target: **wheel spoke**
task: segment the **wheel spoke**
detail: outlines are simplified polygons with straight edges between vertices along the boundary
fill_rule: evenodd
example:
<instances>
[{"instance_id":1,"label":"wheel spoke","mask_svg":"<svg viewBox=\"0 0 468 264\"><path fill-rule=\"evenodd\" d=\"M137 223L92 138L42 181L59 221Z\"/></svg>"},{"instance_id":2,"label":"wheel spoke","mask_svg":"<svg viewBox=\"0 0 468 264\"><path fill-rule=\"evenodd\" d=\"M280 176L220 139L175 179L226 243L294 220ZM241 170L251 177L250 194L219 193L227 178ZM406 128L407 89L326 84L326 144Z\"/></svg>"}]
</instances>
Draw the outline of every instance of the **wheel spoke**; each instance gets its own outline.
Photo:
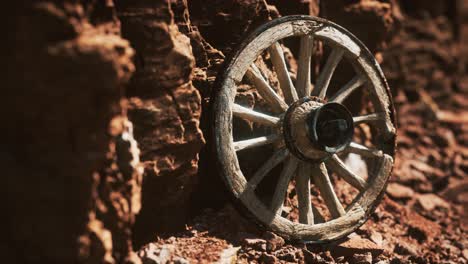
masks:
<instances>
[{"instance_id":1,"label":"wheel spoke","mask_svg":"<svg viewBox=\"0 0 468 264\"><path fill-rule=\"evenodd\" d=\"M334 48L329 56L325 65L317 80L314 90L313 89L312 94L313 96L317 96L321 98L325 98L326 93L331 79L336 68L338 64L341 60L343 56L344 52L344 50L340 48Z\"/></svg>"},{"instance_id":2,"label":"wheel spoke","mask_svg":"<svg viewBox=\"0 0 468 264\"><path fill-rule=\"evenodd\" d=\"M337 218L346 214L345 209L344 209L335 192L332 185L326 168L324 162L319 164L311 167L315 185L316 185L320 192L326 205L330 212L333 218Z\"/></svg>"},{"instance_id":3,"label":"wheel spoke","mask_svg":"<svg viewBox=\"0 0 468 264\"><path fill-rule=\"evenodd\" d=\"M258 123L266 125L274 126L275 125L279 122L279 118L277 117L270 116L259 112L257 112L251 109L237 104L233 104L232 110L234 115L247 120Z\"/></svg>"},{"instance_id":4,"label":"wheel spoke","mask_svg":"<svg viewBox=\"0 0 468 264\"><path fill-rule=\"evenodd\" d=\"M362 123L373 122L381 120L385 120L385 115L386 114L378 112L380 113L374 113L366 115L353 117L353 121L355 125L361 124Z\"/></svg>"},{"instance_id":5,"label":"wheel spoke","mask_svg":"<svg viewBox=\"0 0 468 264\"><path fill-rule=\"evenodd\" d=\"M285 148L277 150L261 167L260 167L249 181L248 184L253 191L256 187L267 174L274 168L279 164L285 160L289 154L289 151Z\"/></svg>"},{"instance_id":6,"label":"wheel spoke","mask_svg":"<svg viewBox=\"0 0 468 264\"><path fill-rule=\"evenodd\" d=\"M345 151L348 152L354 153L360 155L364 157L381 157L383 156L383 152L380 150L368 147L355 142L351 142L349 146L347 147Z\"/></svg>"},{"instance_id":7,"label":"wheel spoke","mask_svg":"<svg viewBox=\"0 0 468 264\"><path fill-rule=\"evenodd\" d=\"M251 148L265 145L270 144L277 140L279 136L275 134L272 135L259 137L240 141L234 142L234 147L235 151L238 151Z\"/></svg>"},{"instance_id":8,"label":"wheel spoke","mask_svg":"<svg viewBox=\"0 0 468 264\"><path fill-rule=\"evenodd\" d=\"M279 178L271 203L271 210L277 214L281 214L282 210L283 204L289 183L296 170L298 166L299 162L295 157L291 156L290 155L284 166Z\"/></svg>"},{"instance_id":9,"label":"wheel spoke","mask_svg":"<svg viewBox=\"0 0 468 264\"><path fill-rule=\"evenodd\" d=\"M264 78L256 65L253 63L246 73L248 78L252 81L260 95L275 111L282 112L286 111L288 107L282 98L275 92Z\"/></svg>"},{"instance_id":10,"label":"wheel spoke","mask_svg":"<svg viewBox=\"0 0 468 264\"><path fill-rule=\"evenodd\" d=\"M350 81L346 84L332 97L331 97L329 101L332 102L342 103L352 92L361 86L366 82L365 78L360 76L356 76Z\"/></svg>"},{"instance_id":11,"label":"wheel spoke","mask_svg":"<svg viewBox=\"0 0 468 264\"><path fill-rule=\"evenodd\" d=\"M308 35L301 37L300 43L300 47L297 78L296 86L300 97L310 96L310 86L311 64L311 60L313 44L313 37Z\"/></svg>"},{"instance_id":12,"label":"wheel spoke","mask_svg":"<svg viewBox=\"0 0 468 264\"><path fill-rule=\"evenodd\" d=\"M270 54L273 65L277 74L280 85L286 100L288 103L292 103L298 99L297 93L295 89L289 74L285 60L283 50L281 46L278 42L275 42L269 49Z\"/></svg>"},{"instance_id":13,"label":"wheel spoke","mask_svg":"<svg viewBox=\"0 0 468 264\"><path fill-rule=\"evenodd\" d=\"M296 190L298 199L299 213L299 222L305 224L314 224L314 219L310 197L310 179L311 173L309 164L301 163L298 168L298 171L296 175Z\"/></svg>"},{"instance_id":14,"label":"wheel spoke","mask_svg":"<svg viewBox=\"0 0 468 264\"><path fill-rule=\"evenodd\" d=\"M346 181L354 187L361 191L365 189L367 185L366 181L351 171L347 167L341 159L335 154L332 158L327 161L327 165L335 172Z\"/></svg>"}]
</instances>

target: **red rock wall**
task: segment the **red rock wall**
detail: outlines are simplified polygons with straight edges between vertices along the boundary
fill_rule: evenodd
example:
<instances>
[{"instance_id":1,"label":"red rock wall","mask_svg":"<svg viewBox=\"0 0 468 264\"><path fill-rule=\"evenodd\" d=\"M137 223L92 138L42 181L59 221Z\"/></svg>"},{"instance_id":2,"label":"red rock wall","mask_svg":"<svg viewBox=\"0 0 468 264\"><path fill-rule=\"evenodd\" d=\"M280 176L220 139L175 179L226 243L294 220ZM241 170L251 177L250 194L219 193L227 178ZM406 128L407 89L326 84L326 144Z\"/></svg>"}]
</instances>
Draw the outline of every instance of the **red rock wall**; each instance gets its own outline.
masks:
<instances>
[{"instance_id":1,"label":"red rock wall","mask_svg":"<svg viewBox=\"0 0 468 264\"><path fill-rule=\"evenodd\" d=\"M213 84L224 57L224 53L228 53L240 42L243 35L271 18L271 10L265 1L215 1L209 5L201 5L194 1L187 2L181 0L152 2L142 1L135 1L131 3L116 2L119 17L122 22L122 32L124 37L130 40L136 51L137 70L131 81L127 91L130 103L129 108L129 116L135 127L135 135L141 147L141 158L145 167L145 173L142 197L143 206L135 226L135 240L137 245L152 240L156 232L181 230L191 215L191 210L199 204L217 197L224 201L225 194L220 189L220 182L215 168L210 160L209 151L205 151L200 154L206 161L204 168L198 173L198 157L205 143L204 135L209 135L208 105ZM211 194L214 190L222 193L218 196ZM201 117L203 107L205 116Z\"/></svg>"},{"instance_id":2,"label":"red rock wall","mask_svg":"<svg viewBox=\"0 0 468 264\"><path fill-rule=\"evenodd\" d=\"M141 159L145 169L142 197L143 208L138 217L135 229L135 241L145 241L153 239L157 231L167 231L183 227L187 220L191 196L195 185L198 154L205 141L199 126L201 111L201 100L198 90L192 85L193 71L195 64L189 37L181 33L174 21L174 17L169 1L141 1L123 2L117 1L118 14L122 22L122 35L130 40L136 52L136 61L137 69L127 89L129 102L128 116L134 124L136 138L141 147Z\"/></svg>"},{"instance_id":3,"label":"red rock wall","mask_svg":"<svg viewBox=\"0 0 468 264\"><path fill-rule=\"evenodd\" d=\"M0 164L5 181L6 225L2 225L7 255L6 263L74 263L78 261L98 263L110 263L121 262L130 255L131 248L129 228L139 208L139 189L141 185L141 176L135 168L138 164L138 151L132 138L122 100L123 88L134 70L132 60L133 52L128 42L120 37L120 28L111 1L97 1L90 3L40 1L42 2L18 2L7 19L16 35L6 42L12 52L6 58L8 67L7 84L2 93L3 102L0 107L2 128L0 133L3 140L0 155Z\"/></svg>"}]
</instances>

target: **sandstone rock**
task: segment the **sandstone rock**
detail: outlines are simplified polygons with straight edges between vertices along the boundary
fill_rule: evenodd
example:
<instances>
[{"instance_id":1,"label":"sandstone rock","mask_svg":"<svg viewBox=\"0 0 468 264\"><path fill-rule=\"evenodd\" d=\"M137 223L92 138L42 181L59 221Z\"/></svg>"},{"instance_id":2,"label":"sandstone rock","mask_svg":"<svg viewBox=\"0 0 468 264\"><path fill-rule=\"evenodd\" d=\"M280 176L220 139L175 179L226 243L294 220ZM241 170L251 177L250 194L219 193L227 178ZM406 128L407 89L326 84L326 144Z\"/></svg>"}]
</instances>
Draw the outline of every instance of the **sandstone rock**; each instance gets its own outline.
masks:
<instances>
[{"instance_id":1,"label":"sandstone rock","mask_svg":"<svg viewBox=\"0 0 468 264\"><path fill-rule=\"evenodd\" d=\"M381 233L376 231L371 231L370 239L377 245L380 246L382 246L383 242L383 237Z\"/></svg>"},{"instance_id":2,"label":"sandstone rock","mask_svg":"<svg viewBox=\"0 0 468 264\"><path fill-rule=\"evenodd\" d=\"M399 199L409 199L413 198L415 193L414 192L412 189L406 186L396 183L389 183L387 187L387 192L392 198Z\"/></svg>"},{"instance_id":3,"label":"sandstone rock","mask_svg":"<svg viewBox=\"0 0 468 264\"><path fill-rule=\"evenodd\" d=\"M291 262L297 262L296 256L294 251L292 250L284 249L277 253L276 254L277 258L284 261Z\"/></svg>"},{"instance_id":4,"label":"sandstone rock","mask_svg":"<svg viewBox=\"0 0 468 264\"><path fill-rule=\"evenodd\" d=\"M355 254L350 258L349 262L352 264L372 264L372 254L369 252L362 254Z\"/></svg>"},{"instance_id":5,"label":"sandstone rock","mask_svg":"<svg viewBox=\"0 0 468 264\"><path fill-rule=\"evenodd\" d=\"M265 0L254 0L250 1L236 0L228 0L226 1L214 1L209 5L202 5L196 2L190 1L188 3L193 25L197 27L205 39L209 43L215 48L223 52L227 56L233 49L235 44L239 44L241 39L246 33L251 31L270 19L269 9Z\"/></svg>"},{"instance_id":6,"label":"sandstone rock","mask_svg":"<svg viewBox=\"0 0 468 264\"><path fill-rule=\"evenodd\" d=\"M399 254L401 255L405 255L418 256L418 252L416 247L413 245L409 243L402 241L400 241L395 247L394 251Z\"/></svg>"},{"instance_id":7,"label":"sandstone rock","mask_svg":"<svg viewBox=\"0 0 468 264\"><path fill-rule=\"evenodd\" d=\"M164 227L166 231L182 229L187 219L191 204L191 198L196 181L198 154L205 141L199 126L201 111L201 99L199 93L192 83L195 62L189 37L181 33L174 19L174 13L170 8L175 5L177 18L183 31L188 32L189 24L183 25L181 13L187 12L187 3L183 1L163 1L155 2L139 1L125 3L121 2L117 5L119 18L122 22L122 34L131 41L135 48L137 61L136 72L128 88L128 95L130 99L128 115L134 124L136 140L140 143L141 157L145 170L143 194L143 208L136 221L135 229L137 245L150 241L156 232Z\"/></svg>"},{"instance_id":8,"label":"sandstone rock","mask_svg":"<svg viewBox=\"0 0 468 264\"><path fill-rule=\"evenodd\" d=\"M335 256L342 256L349 257L355 254L364 254L368 252L372 254L374 257L378 256L383 253L384 249L368 239L362 238L359 236L354 236L346 241L332 248L331 252Z\"/></svg>"},{"instance_id":9,"label":"sandstone rock","mask_svg":"<svg viewBox=\"0 0 468 264\"><path fill-rule=\"evenodd\" d=\"M264 239L252 238L246 238L242 241L244 245L255 249L261 251L266 251L267 247L267 243Z\"/></svg>"},{"instance_id":10,"label":"sandstone rock","mask_svg":"<svg viewBox=\"0 0 468 264\"><path fill-rule=\"evenodd\" d=\"M418 204L419 205L425 210L429 212L430 212L439 207L440 208L448 209L449 205L447 202L438 196L434 194L421 194L417 196L417 200Z\"/></svg>"},{"instance_id":11,"label":"sandstone rock","mask_svg":"<svg viewBox=\"0 0 468 264\"><path fill-rule=\"evenodd\" d=\"M146 246L141 250L140 251L139 255L141 259L143 264L161 264L168 263L173 257L173 255L175 251L175 246L173 245L164 245L160 247L159 247L154 244L149 244Z\"/></svg>"},{"instance_id":12,"label":"sandstone rock","mask_svg":"<svg viewBox=\"0 0 468 264\"><path fill-rule=\"evenodd\" d=\"M102 263L123 262L131 253L131 226L140 206L138 190L141 186L141 176L135 166L136 149L131 133L124 128L127 119L124 100L124 87L134 71L133 50L128 42L120 36L120 27L112 1L95 1L86 3L71 1L12 2L11 15L7 15L7 23L15 36L6 40L10 51L5 62L9 67L1 107L3 128L0 136L9 139L2 144L0 163L6 179L5 186L7 199L17 202L7 205L6 228L15 232L6 231L7 251L18 263L36 262L75 263L79 262ZM120 128L114 129L116 122Z\"/></svg>"},{"instance_id":13,"label":"sandstone rock","mask_svg":"<svg viewBox=\"0 0 468 264\"><path fill-rule=\"evenodd\" d=\"M277 249L282 247L285 243L284 239L281 237L271 232L265 232L263 236L266 240L267 241L267 245L266 248L269 252L277 250Z\"/></svg>"},{"instance_id":14,"label":"sandstone rock","mask_svg":"<svg viewBox=\"0 0 468 264\"><path fill-rule=\"evenodd\" d=\"M467 259L468 261L468 249L464 249L462 252L462 254L466 261Z\"/></svg>"},{"instance_id":15,"label":"sandstone rock","mask_svg":"<svg viewBox=\"0 0 468 264\"><path fill-rule=\"evenodd\" d=\"M410 213L408 217L406 224L408 225L408 234L419 241L422 242L422 241L431 240L438 236L441 232L441 228L439 224L435 223L416 213Z\"/></svg>"},{"instance_id":16,"label":"sandstone rock","mask_svg":"<svg viewBox=\"0 0 468 264\"><path fill-rule=\"evenodd\" d=\"M278 263L278 259L273 255L266 253L262 253L262 255L260 259L261 259L262 263L269 264L271 264Z\"/></svg>"},{"instance_id":17,"label":"sandstone rock","mask_svg":"<svg viewBox=\"0 0 468 264\"><path fill-rule=\"evenodd\" d=\"M465 196L468 192L468 179L464 179L466 180L458 180L451 182L444 192L443 191L442 195L445 199L463 204L464 200L465 201L463 196Z\"/></svg>"},{"instance_id":18,"label":"sandstone rock","mask_svg":"<svg viewBox=\"0 0 468 264\"><path fill-rule=\"evenodd\" d=\"M387 2L374 0L368 1L350 2L335 0L321 2L321 15L343 26L349 30L365 43L368 48L373 52L379 49L382 49L385 40L394 33L395 28L401 18L398 15L398 7L395 2ZM361 25L365 24L370 25L364 29Z\"/></svg>"},{"instance_id":19,"label":"sandstone rock","mask_svg":"<svg viewBox=\"0 0 468 264\"><path fill-rule=\"evenodd\" d=\"M219 260L215 263L222 264L228 264L235 263L237 259L237 254L240 248L241 247L235 247L229 246L229 247L223 250L220 255Z\"/></svg>"}]
</instances>

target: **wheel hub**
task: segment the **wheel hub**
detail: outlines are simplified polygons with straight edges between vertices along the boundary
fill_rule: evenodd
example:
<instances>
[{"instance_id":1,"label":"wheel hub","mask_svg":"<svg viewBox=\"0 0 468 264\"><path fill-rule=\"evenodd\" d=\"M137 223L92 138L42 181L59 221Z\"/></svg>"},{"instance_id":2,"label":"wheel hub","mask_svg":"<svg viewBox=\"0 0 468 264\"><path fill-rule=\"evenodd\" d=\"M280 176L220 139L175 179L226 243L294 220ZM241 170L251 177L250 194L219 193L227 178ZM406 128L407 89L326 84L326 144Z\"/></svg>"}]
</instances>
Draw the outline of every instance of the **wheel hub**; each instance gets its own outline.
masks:
<instances>
[{"instance_id":1,"label":"wheel hub","mask_svg":"<svg viewBox=\"0 0 468 264\"><path fill-rule=\"evenodd\" d=\"M344 149L351 141L353 136L354 130L352 115L346 107L338 103L326 103L322 100L316 97L307 97L297 101L291 105L284 116L283 125L283 132L286 144L289 150L297 157L302 160L315 162L319 162L325 160L335 153Z\"/></svg>"}]
</instances>

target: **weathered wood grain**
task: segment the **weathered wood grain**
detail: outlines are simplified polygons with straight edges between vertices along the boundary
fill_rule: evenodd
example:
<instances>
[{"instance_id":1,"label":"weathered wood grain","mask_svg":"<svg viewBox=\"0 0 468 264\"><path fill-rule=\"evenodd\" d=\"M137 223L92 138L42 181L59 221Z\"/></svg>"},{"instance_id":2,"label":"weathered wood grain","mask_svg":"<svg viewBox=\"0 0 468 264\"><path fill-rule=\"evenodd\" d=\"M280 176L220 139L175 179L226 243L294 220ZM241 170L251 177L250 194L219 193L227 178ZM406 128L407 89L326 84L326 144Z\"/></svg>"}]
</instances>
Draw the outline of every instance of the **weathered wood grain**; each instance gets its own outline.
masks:
<instances>
[{"instance_id":1,"label":"weathered wood grain","mask_svg":"<svg viewBox=\"0 0 468 264\"><path fill-rule=\"evenodd\" d=\"M270 54L272 63L277 74L281 89L286 100L286 102L290 104L298 99L298 96L296 90L292 81L285 61L284 54L283 50L281 46L278 42L275 42L269 49Z\"/></svg>"},{"instance_id":2,"label":"weathered wood grain","mask_svg":"<svg viewBox=\"0 0 468 264\"><path fill-rule=\"evenodd\" d=\"M313 91L312 92L312 96L317 96L322 99L325 98L326 93L330 82L334 72L338 64L341 60L344 54L344 50L338 47L334 47L317 79L317 81Z\"/></svg>"},{"instance_id":3,"label":"weathered wood grain","mask_svg":"<svg viewBox=\"0 0 468 264\"><path fill-rule=\"evenodd\" d=\"M244 140L238 141L233 143L234 151L238 151L246 149L265 145L272 143L278 139L279 137L276 133L272 135L265 136Z\"/></svg>"},{"instance_id":4,"label":"weathered wood grain","mask_svg":"<svg viewBox=\"0 0 468 264\"><path fill-rule=\"evenodd\" d=\"M348 152L354 153L360 155L364 157L371 157L369 158L376 157L382 157L384 153L380 150L373 148L368 147L355 142L351 142L349 146L347 147L345 151Z\"/></svg>"},{"instance_id":5,"label":"weathered wood grain","mask_svg":"<svg viewBox=\"0 0 468 264\"><path fill-rule=\"evenodd\" d=\"M301 163L297 171L296 178L296 187L295 185L297 195L299 211L299 222L305 224L314 224L314 217L312 209L312 205L310 197L310 185L311 171L308 163Z\"/></svg>"},{"instance_id":6,"label":"weathered wood grain","mask_svg":"<svg viewBox=\"0 0 468 264\"><path fill-rule=\"evenodd\" d=\"M365 180L351 171L347 167L341 159L335 154L336 155L333 155L331 159L327 160L327 166L333 171L354 187L361 191L365 190L367 188L367 184Z\"/></svg>"},{"instance_id":7,"label":"weathered wood grain","mask_svg":"<svg viewBox=\"0 0 468 264\"><path fill-rule=\"evenodd\" d=\"M283 204L288 186L291 180L297 169L299 162L299 160L291 155L290 155L284 166L279 178L275 191L273 195L270 207L272 211L276 214L281 215Z\"/></svg>"},{"instance_id":8,"label":"weathered wood grain","mask_svg":"<svg viewBox=\"0 0 468 264\"><path fill-rule=\"evenodd\" d=\"M359 76L356 76L346 84L329 99L330 102L342 103L350 94L365 83L366 81L365 77L364 77L357 75Z\"/></svg>"},{"instance_id":9,"label":"weathered wood grain","mask_svg":"<svg viewBox=\"0 0 468 264\"><path fill-rule=\"evenodd\" d=\"M334 190L324 163L319 164L311 167L313 175L314 182L319 190L322 197L333 218L337 218L346 214L346 213Z\"/></svg>"},{"instance_id":10,"label":"weathered wood grain","mask_svg":"<svg viewBox=\"0 0 468 264\"><path fill-rule=\"evenodd\" d=\"M362 123L365 123L379 121L385 121L385 113L373 113L365 115L353 117L353 123L356 125L358 125Z\"/></svg>"},{"instance_id":11,"label":"weathered wood grain","mask_svg":"<svg viewBox=\"0 0 468 264\"><path fill-rule=\"evenodd\" d=\"M256 65L252 64L250 68L247 70L246 74L248 78L254 85L262 98L276 111L281 113L285 111L288 107L284 100L275 92L264 78Z\"/></svg>"},{"instance_id":12,"label":"weathered wood grain","mask_svg":"<svg viewBox=\"0 0 468 264\"><path fill-rule=\"evenodd\" d=\"M285 160L289 155L289 151L285 148L281 148L274 153L255 173L249 181L248 184L250 189L254 190L256 187L267 174L275 167Z\"/></svg>"},{"instance_id":13,"label":"weathered wood grain","mask_svg":"<svg viewBox=\"0 0 468 264\"><path fill-rule=\"evenodd\" d=\"M280 119L277 117L270 116L253 110L249 108L237 104L233 104L232 109L232 111L234 115L247 120L261 124L272 126L273 126L277 125Z\"/></svg>"},{"instance_id":14,"label":"weathered wood grain","mask_svg":"<svg viewBox=\"0 0 468 264\"><path fill-rule=\"evenodd\" d=\"M313 45L313 37L309 35L301 36L300 43L300 47L298 63L298 69L296 85L300 97L310 96L310 87L311 83L310 79L311 71L311 60Z\"/></svg>"}]
</instances>

